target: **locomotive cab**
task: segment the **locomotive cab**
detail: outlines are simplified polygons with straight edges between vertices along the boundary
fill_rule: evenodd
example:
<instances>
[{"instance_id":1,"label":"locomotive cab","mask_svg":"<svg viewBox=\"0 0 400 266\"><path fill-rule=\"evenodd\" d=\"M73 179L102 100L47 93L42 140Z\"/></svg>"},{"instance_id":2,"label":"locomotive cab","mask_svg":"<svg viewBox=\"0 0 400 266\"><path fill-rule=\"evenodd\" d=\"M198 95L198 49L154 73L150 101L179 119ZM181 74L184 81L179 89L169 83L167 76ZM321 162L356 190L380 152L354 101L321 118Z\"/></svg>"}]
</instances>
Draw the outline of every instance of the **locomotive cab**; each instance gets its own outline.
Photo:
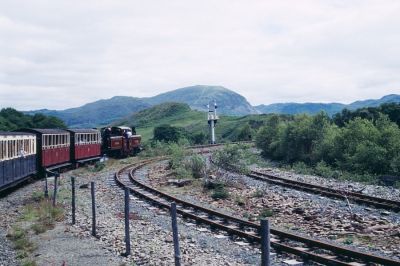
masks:
<instances>
[{"instance_id":1,"label":"locomotive cab","mask_svg":"<svg viewBox=\"0 0 400 266\"><path fill-rule=\"evenodd\" d=\"M115 127L110 127L101 129L103 144L103 151L108 154L113 155L124 157L130 155L134 155L140 151L140 147L141 137L140 135L136 135L136 129L125 126L119 126Z\"/></svg>"}]
</instances>

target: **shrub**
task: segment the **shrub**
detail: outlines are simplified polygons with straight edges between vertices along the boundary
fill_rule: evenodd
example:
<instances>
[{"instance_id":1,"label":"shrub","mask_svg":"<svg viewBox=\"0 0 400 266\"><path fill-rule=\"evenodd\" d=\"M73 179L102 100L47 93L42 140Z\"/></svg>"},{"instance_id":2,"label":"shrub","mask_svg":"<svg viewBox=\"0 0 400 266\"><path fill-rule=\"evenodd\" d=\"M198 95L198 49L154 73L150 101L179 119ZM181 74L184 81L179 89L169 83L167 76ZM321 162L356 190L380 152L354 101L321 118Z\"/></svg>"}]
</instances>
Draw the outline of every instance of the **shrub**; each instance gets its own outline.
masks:
<instances>
[{"instance_id":1,"label":"shrub","mask_svg":"<svg viewBox=\"0 0 400 266\"><path fill-rule=\"evenodd\" d=\"M263 197L264 193L262 190L258 189L252 194L252 197L256 197L259 198Z\"/></svg>"},{"instance_id":2,"label":"shrub","mask_svg":"<svg viewBox=\"0 0 400 266\"><path fill-rule=\"evenodd\" d=\"M334 170L330 167L323 161L321 161L315 166L314 170L315 174L316 174L322 177L338 179L340 175L340 172L336 170Z\"/></svg>"},{"instance_id":3,"label":"shrub","mask_svg":"<svg viewBox=\"0 0 400 266\"><path fill-rule=\"evenodd\" d=\"M211 196L212 198L216 200L219 199L225 199L229 197L229 193L227 189L224 187L218 187L216 188L215 188Z\"/></svg>"},{"instance_id":4,"label":"shrub","mask_svg":"<svg viewBox=\"0 0 400 266\"><path fill-rule=\"evenodd\" d=\"M225 184L219 181L217 181L205 180L203 184L203 186L204 188L209 190L213 189L224 188L225 186Z\"/></svg>"},{"instance_id":5,"label":"shrub","mask_svg":"<svg viewBox=\"0 0 400 266\"><path fill-rule=\"evenodd\" d=\"M244 198L240 196L236 196L235 199L235 203L239 206L244 206L245 204L245 200Z\"/></svg>"},{"instance_id":6,"label":"shrub","mask_svg":"<svg viewBox=\"0 0 400 266\"><path fill-rule=\"evenodd\" d=\"M105 167L106 166L104 162L96 162L93 168L92 167L92 172L98 172L102 171Z\"/></svg>"},{"instance_id":7,"label":"shrub","mask_svg":"<svg viewBox=\"0 0 400 266\"><path fill-rule=\"evenodd\" d=\"M249 173L249 170L244 162L245 159L244 148L242 145L237 145L233 144L235 145L227 145L221 150L216 151L213 156L214 162L216 165L227 170L229 170L245 174Z\"/></svg>"},{"instance_id":8,"label":"shrub","mask_svg":"<svg viewBox=\"0 0 400 266\"><path fill-rule=\"evenodd\" d=\"M263 208L260 213L259 216L259 218L265 218L273 216L273 214L274 214L272 210L268 208Z\"/></svg>"},{"instance_id":9,"label":"shrub","mask_svg":"<svg viewBox=\"0 0 400 266\"><path fill-rule=\"evenodd\" d=\"M198 155L192 155L190 159L190 167L194 178L201 178L205 176L206 169L206 165L205 160L202 156Z\"/></svg>"}]
</instances>

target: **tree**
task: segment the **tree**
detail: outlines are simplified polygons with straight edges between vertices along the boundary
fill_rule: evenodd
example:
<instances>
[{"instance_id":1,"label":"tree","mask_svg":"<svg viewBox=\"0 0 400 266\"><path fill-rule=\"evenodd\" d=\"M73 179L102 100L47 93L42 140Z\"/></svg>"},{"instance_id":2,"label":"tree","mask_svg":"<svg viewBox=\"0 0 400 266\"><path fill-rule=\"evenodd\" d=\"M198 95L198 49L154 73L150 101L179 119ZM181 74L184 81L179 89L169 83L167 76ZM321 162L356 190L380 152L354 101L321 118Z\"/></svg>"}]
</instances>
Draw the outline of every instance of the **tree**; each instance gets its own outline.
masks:
<instances>
[{"instance_id":1,"label":"tree","mask_svg":"<svg viewBox=\"0 0 400 266\"><path fill-rule=\"evenodd\" d=\"M153 139L158 141L171 142L178 142L179 139L184 137L185 135L183 128L176 127L168 125L162 125L154 128L154 135Z\"/></svg>"}]
</instances>

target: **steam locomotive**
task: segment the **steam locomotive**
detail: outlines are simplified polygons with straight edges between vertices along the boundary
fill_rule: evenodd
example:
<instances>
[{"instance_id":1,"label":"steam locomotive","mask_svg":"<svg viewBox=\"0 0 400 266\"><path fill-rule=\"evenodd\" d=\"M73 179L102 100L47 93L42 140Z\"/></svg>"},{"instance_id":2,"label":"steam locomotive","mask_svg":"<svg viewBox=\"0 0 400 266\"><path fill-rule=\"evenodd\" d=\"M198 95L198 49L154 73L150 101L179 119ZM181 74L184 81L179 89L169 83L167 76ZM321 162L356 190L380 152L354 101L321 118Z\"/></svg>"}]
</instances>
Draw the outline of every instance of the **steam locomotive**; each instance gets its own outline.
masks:
<instances>
[{"instance_id":1,"label":"steam locomotive","mask_svg":"<svg viewBox=\"0 0 400 266\"><path fill-rule=\"evenodd\" d=\"M113 156L123 157L135 154L140 151L141 136L136 134L135 130L128 127L118 127L104 128L100 130L94 129L70 129L66 130L58 129L21 129L16 132L0 132L0 191L14 186L33 175L37 175L42 176L46 171L78 166L86 162L99 160L104 153Z\"/></svg>"}]
</instances>

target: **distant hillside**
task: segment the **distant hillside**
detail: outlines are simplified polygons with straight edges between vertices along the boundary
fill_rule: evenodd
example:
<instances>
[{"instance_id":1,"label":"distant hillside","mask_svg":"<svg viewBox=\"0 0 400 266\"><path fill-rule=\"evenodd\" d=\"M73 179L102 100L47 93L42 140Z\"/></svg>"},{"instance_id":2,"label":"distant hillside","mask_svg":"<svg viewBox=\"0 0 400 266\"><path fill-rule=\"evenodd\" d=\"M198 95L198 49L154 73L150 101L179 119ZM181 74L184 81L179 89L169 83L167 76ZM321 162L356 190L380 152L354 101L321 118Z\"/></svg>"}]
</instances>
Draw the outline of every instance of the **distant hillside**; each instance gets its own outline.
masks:
<instances>
[{"instance_id":1,"label":"distant hillside","mask_svg":"<svg viewBox=\"0 0 400 266\"><path fill-rule=\"evenodd\" d=\"M151 106L149 104L138 98L122 96L117 96L106 100L101 100L84 105L80 107L67 109L62 111L48 110L40 110L25 112L28 114L42 113L43 114L56 116L61 119L70 127L88 127L86 128L101 126L109 124L118 119L127 115L128 114L142 110Z\"/></svg>"},{"instance_id":2,"label":"distant hillside","mask_svg":"<svg viewBox=\"0 0 400 266\"><path fill-rule=\"evenodd\" d=\"M382 98L375 100L377 99L372 99L360 101L357 101L352 103L345 107L348 109L353 110L360 108L367 107L377 107L385 103L400 103L400 95L395 94L392 94L384 96Z\"/></svg>"},{"instance_id":3,"label":"distant hillside","mask_svg":"<svg viewBox=\"0 0 400 266\"><path fill-rule=\"evenodd\" d=\"M400 95L391 94L383 97L379 99L373 99L361 101L357 101L347 105L339 103L279 103L267 105L261 105L255 106L255 109L262 113L294 114L304 113L311 114L315 114L321 111L325 111L330 115L340 112L345 108L352 110L365 107L376 107L384 103L392 102L396 103L400 102Z\"/></svg>"},{"instance_id":4,"label":"distant hillside","mask_svg":"<svg viewBox=\"0 0 400 266\"><path fill-rule=\"evenodd\" d=\"M376 100L357 101L348 105L339 103L279 103L267 105L251 106L247 100L242 96L226 88L219 86L196 85L194 86L182 88L147 98L139 98L123 96L116 96L112 98L89 103L77 108L72 108L60 111L46 109L23 112L27 114L35 114L40 113L57 117L61 119L70 127L97 127L107 125L126 117L131 114L162 103L171 102L185 103L192 109L200 111L207 111L207 104L211 101L216 100L218 105L218 113L224 115L231 115L240 116L252 114L267 114L271 113L284 114L295 114L302 113L315 114L321 111L325 111L331 116L346 108L353 110L364 107L371 107L378 106L383 103L392 102L400 102L400 95L388 95Z\"/></svg>"},{"instance_id":5,"label":"distant hillside","mask_svg":"<svg viewBox=\"0 0 400 266\"><path fill-rule=\"evenodd\" d=\"M187 131L191 133L197 133L202 132L208 135L209 129L205 113L195 110L190 109L189 105L180 103L164 103L141 111L124 118L112 124L115 125L122 125L135 126L138 133L142 135L144 141L151 139L153 136L153 131L155 127L163 124L167 124L173 126L183 127ZM236 116L226 116L222 115L217 123L216 134L218 141L237 140L235 139L244 125L250 124L252 128L256 128L260 127L269 115L249 115L240 117Z\"/></svg>"},{"instance_id":6,"label":"distant hillside","mask_svg":"<svg viewBox=\"0 0 400 266\"><path fill-rule=\"evenodd\" d=\"M218 110L221 114L232 115L238 115L255 114L259 112L256 109L252 107L244 97L236 93L221 86L213 86L198 85L194 86L182 88L161 94L144 100L152 105L159 104L165 102L175 102L186 103L193 109L203 111L207 111L207 104L211 101L216 100L218 105Z\"/></svg>"},{"instance_id":7,"label":"distant hillside","mask_svg":"<svg viewBox=\"0 0 400 266\"><path fill-rule=\"evenodd\" d=\"M51 116L47 116L42 114L28 115L18 111L12 108L4 108L0 110L0 131L11 131L23 128L67 128L63 121L58 118Z\"/></svg>"},{"instance_id":8,"label":"distant hillside","mask_svg":"<svg viewBox=\"0 0 400 266\"><path fill-rule=\"evenodd\" d=\"M186 103L193 109L205 111L209 101L216 100L219 106L218 112L221 114L236 115L243 115L253 113L259 113L247 101L244 97L223 87L217 86L204 86L198 85L179 89L148 98L138 98L122 96L116 96L110 99L101 100L84 105L80 107L67 109L62 111L50 110L45 109L25 112L27 114L33 114L40 113L57 117L61 119L70 127L96 127L106 125L118 120L128 115L158 104L168 102L173 102Z\"/></svg>"},{"instance_id":9,"label":"distant hillside","mask_svg":"<svg viewBox=\"0 0 400 266\"><path fill-rule=\"evenodd\" d=\"M255 107L259 112L264 113L292 114L306 113L309 114L315 114L321 111L325 111L330 115L340 112L346 105L338 103L332 103L328 104L320 103L278 103L276 104L264 105L260 105Z\"/></svg>"}]
</instances>

